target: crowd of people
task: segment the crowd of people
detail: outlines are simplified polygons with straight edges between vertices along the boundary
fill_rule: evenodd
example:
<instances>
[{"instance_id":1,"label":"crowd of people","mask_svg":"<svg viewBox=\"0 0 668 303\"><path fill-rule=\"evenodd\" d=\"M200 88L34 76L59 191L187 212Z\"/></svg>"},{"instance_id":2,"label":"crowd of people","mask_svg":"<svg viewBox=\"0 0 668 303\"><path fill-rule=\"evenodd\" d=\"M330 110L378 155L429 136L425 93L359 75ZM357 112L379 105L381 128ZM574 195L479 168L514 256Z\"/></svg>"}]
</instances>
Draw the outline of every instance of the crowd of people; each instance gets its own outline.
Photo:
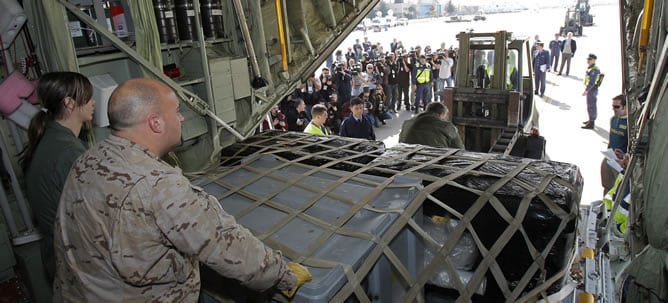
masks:
<instances>
[{"instance_id":1,"label":"crowd of people","mask_svg":"<svg viewBox=\"0 0 668 303\"><path fill-rule=\"evenodd\" d=\"M386 124L386 120L391 119L401 110L411 111L416 114L421 110L425 110L428 104L433 101L442 101L441 94L445 87L453 86L457 59L457 48L446 48L445 43L441 43L440 48L432 50L429 45L423 48L419 45L409 48L404 47L401 41L394 40L387 46L370 42L367 36L362 43L358 39L344 52L340 49L334 53L322 69L319 76L312 74L291 94L282 101L278 109L271 109L271 126L268 121L263 124L263 130L272 129L303 131L309 126L313 117L310 109L319 104L326 108L327 118L324 124L329 133L348 137L351 123L345 126L347 118L354 117L353 102L356 98L360 99L364 124L369 123L372 127L368 133L373 133L373 129ZM373 134L365 134L354 137L373 138Z\"/></svg>"}]
</instances>

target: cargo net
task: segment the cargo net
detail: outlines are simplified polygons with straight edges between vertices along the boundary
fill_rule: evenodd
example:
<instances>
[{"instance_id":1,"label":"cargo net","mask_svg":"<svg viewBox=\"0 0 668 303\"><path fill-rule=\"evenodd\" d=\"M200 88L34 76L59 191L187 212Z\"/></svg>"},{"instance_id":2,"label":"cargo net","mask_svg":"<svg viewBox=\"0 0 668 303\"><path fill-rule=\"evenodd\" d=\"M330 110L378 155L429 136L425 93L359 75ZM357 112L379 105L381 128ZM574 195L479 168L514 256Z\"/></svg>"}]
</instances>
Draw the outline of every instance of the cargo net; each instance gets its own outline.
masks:
<instances>
[{"instance_id":1,"label":"cargo net","mask_svg":"<svg viewBox=\"0 0 668 303\"><path fill-rule=\"evenodd\" d=\"M286 257L308 267L315 279L300 288L293 300L301 302L471 302L526 302L544 298L558 291L566 284L574 250L578 205L582 188L582 179L575 165L413 145L402 145L386 150L382 143L337 137L321 137L289 132L267 132L225 148L219 170L192 181L220 200L223 208L268 245L283 252Z\"/></svg>"}]
</instances>

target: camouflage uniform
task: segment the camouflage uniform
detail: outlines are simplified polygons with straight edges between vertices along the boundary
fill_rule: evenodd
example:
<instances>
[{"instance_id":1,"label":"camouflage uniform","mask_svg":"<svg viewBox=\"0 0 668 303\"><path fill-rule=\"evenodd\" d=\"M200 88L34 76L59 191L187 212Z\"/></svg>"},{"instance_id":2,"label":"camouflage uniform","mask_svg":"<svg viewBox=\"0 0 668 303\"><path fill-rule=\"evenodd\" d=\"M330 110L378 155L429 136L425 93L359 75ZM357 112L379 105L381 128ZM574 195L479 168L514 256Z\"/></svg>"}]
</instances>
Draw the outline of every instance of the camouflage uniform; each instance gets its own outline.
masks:
<instances>
[{"instance_id":1,"label":"camouflage uniform","mask_svg":"<svg viewBox=\"0 0 668 303\"><path fill-rule=\"evenodd\" d=\"M287 267L280 252L268 248L224 211L217 200L189 182L178 168L171 167L142 146L113 135L84 154L75 162L63 190L55 225L56 276L54 287L55 301L78 302L197 302L200 288L199 261L225 276L236 279L250 288L264 290L275 286L279 289L290 289L296 282L296 277Z\"/></svg>"}]
</instances>

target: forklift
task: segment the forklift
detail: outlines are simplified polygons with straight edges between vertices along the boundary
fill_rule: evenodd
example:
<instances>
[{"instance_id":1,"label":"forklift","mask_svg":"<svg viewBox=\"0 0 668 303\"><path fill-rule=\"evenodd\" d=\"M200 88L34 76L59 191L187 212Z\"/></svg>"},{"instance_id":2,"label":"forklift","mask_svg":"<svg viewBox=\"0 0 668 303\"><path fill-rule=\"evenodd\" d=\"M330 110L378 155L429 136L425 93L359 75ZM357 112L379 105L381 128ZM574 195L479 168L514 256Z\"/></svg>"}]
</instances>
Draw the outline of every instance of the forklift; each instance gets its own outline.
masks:
<instances>
[{"instance_id":1,"label":"forklift","mask_svg":"<svg viewBox=\"0 0 668 303\"><path fill-rule=\"evenodd\" d=\"M532 61L528 38L517 39L508 31L498 31L493 33L476 33L462 32L457 35L459 43L459 52L455 83L454 87L444 89L445 105L450 109L451 121L457 128L467 150L493 153L538 159L545 159L545 139L538 134L538 115L534 102L533 88Z\"/></svg>"}]
</instances>

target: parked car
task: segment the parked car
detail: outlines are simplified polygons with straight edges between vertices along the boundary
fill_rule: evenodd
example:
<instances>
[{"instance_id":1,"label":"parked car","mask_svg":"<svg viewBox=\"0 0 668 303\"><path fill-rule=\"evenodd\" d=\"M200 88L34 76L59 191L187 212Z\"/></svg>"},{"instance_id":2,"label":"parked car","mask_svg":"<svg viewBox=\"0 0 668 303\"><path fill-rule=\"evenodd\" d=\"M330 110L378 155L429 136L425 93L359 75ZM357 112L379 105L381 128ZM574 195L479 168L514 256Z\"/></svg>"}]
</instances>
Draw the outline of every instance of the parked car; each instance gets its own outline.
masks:
<instances>
[{"instance_id":1,"label":"parked car","mask_svg":"<svg viewBox=\"0 0 668 303\"><path fill-rule=\"evenodd\" d=\"M475 15L473 18L474 21L484 21L486 20L486 16L482 15Z\"/></svg>"},{"instance_id":2,"label":"parked car","mask_svg":"<svg viewBox=\"0 0 668 303\"><path fill-rule=\"evenodd\" d=\"M373 20L372 23L372 28L374 32L380 32L382 31L384 26L386 26L379 20Z\"/></svg>"},{"instance_id":3,"label":"parked car","mask_svg":"<svg viewBox=\"0 0 668 303\"><path fill-rule=\"evenodd\" d=\"M404 26L408 25L408 19L406 18L399 18L397 21L398 25L400 26Z\"/></svg>"}]
</instances>

